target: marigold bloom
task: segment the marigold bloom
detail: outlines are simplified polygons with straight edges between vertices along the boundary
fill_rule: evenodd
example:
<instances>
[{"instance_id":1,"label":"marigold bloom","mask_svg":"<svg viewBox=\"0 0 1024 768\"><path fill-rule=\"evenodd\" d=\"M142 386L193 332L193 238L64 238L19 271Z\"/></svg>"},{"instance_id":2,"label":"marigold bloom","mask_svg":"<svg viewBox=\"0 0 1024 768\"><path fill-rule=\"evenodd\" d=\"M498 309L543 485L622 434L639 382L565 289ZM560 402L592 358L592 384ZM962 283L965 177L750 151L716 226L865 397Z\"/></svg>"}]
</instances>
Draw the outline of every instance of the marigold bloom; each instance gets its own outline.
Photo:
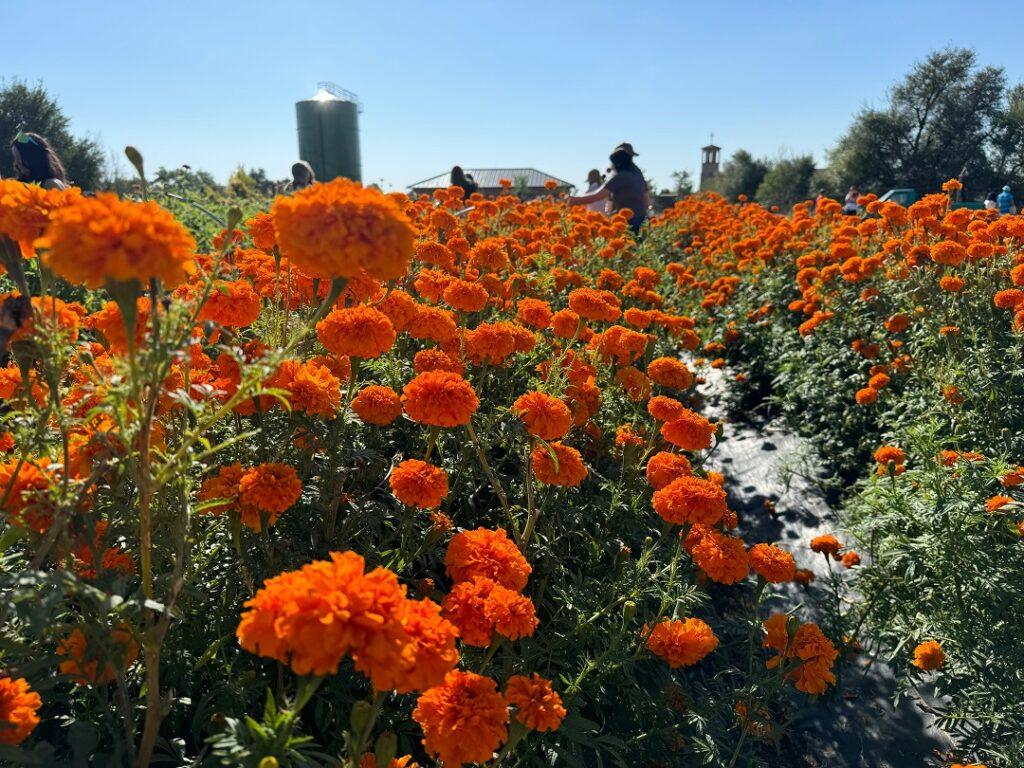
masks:
<instances>
[{"instance_id":1,"label":"marigold bloom","mask_svg":"<svg viewBox=\"0 0 1024 768\"><path fill-rule=\"evenodd\" d=\"M578 486L587 476L589 472L582 460L580 453L574 448L558 442L536 445L531 454L531 462L534 475L538 481L545 484L572 487Z\"/></svg>"},{"instance_id":2,"label":"marigold bloom","mask_svg":"<svg viewBox=\"0 0 1024 768\"><path fill-rule=\"evenodd\" d=\"M340 381L328 367L313 360L305 362L294 360L287 360L282 363L274 377L269 382L270 387L282 389L287 392L289 405L295 411L332 418L340 408L341 402Z\"/></svg>"},{"instance_id":3,"label":"marigold bloom","mask_svg":"<svg viewBox=\"0 0 1024 768\"><path fill-rule=\"evenodd\" d=\"M462 361L439 349L425 349L417 352L414 357L413 364L414 369L417 374L433 371L446 371L463 377L465 367Z\"/></svg>"},{"instance_id":4,"label":"marigold bloom","mask_svg":"<svg viewBox=\"0 0 1024 768\"><path fill-rule=\"evenodd\" d=\"M390 485L395 496L404 504L422 509L431 509L437 507L447 496L449 491L447 474L441 468L416 459L407 459L400 464L391 472Z\"/></svg>"},{"instance_id":5,"label":"marigold bloom","mask_svg":"<svg viewBox=\"0 0 1024 768\"><path fill-rule=\"evenodd\" d=\"M574 311L567 309L557 311L552 317L551 325L554 335L560 338L573 339L581 334L583 327L582 318Z\"/></svg>"},{"instance_id":6,"label":"marigold bloom","mask_svg":"<svg viewBox=\"0 0 1024 768\"><path fill-rule=\"evenodd\" d=\"M940 669L944 666L945 658L945 654L940 644L934 640L928 640L917 645L914 650L914 658L912 664L923 671L931 671Z\"/></svg>"},{"instance_id":7,"label":"marigold bloom","mask_svg":"<svg viewBox=\"0 0 1024 768\"><path fill-rule=\"evenodd\" d=\"M25 183L11 179L0 179L0 236L5 236L19 244L22 256L29 258L35 255L34 241L43 235L53 212L60 207L74 204L82 198L81 193L75 188L64 190L45 190L39 185Z\"/></svg>"},{"instance_id":8,"label":"marigold bloom","mask_svg":"<svg viewBox=\"0 0 1024 768\"><path fill-rule=\"evenodd\" d=\"M454 309L466 312L478 312L485 307L489 298L488 292L481 284L455 279L448 283L442 294L443 300Z\"/></svg>"},{"instance_id":9,"label":"marigold bloom","mask_svg":"<svg viewBox=\"0 0 1024 768\"><path fill-rule=\"evenodd\" d=\"M882 465L894 464L899 465L904 464L906 460L906 453L900 448L896 446L881 446L875 451L874 456L875 461Z\"/></svg>"},{"instance_id":10,"label":"marigold bloom","mask_svg":"<svg viewBox=\"0 0 1024 768\"><path fill-rule=\"evenodd\" d=\"M62 674L71 676L76 683L83 685L87 684L102 685L111 682L138 658L138 646L130 629L124 625L114 628L110 631L108 640L97 646L89 643L84 633L76 626L58 645L56 653L63 658L59 667Z\"/></svg>"},{"instance_id":11,"label":"marigold bloom","mask_svg":"<svg viewBox=\"0 0 1024 768\"><path fill-rule=\"evenodd\" d=\"M466 645L478 647L486 647L490 645L494 630L494 623L486 614L486 601L492 591L501 585L486 577L475 577L470 580L457 582L441 602L444 616L458 628L459 636Z\"/></svg>"},{"instance_id":12,"label":"marigold bloom","mask_svg":"<svg viewBox=\"0 0 1024 768\"><path fill-rule=\"evenodd\" d=\"M742 540L737 537L723 535L714 529L709 529L707 534L702 536L692 549L691 556L696 565L702 569L714 581L724 584L733 584L747 577L750 569L746 551Z\"/></svg>"},{"instance_id":13,"label":"marigold bloom","mask_svg":"<svg viewBox=\"0 0 1024 768\"><path fill-rule=\"evenodd\" d=\"M214 322L222 326L239 328L251 325L259 316L261 309L261 300L247 280L232 281L215 281L208 297L199 314L199 320Z\"/></svg>"},{"instance_id":14,"label":"marigold bloom","mask_svg":"<svg viewBox=\"0 0 1024 768\"><path fill-rule=\"evenodd\" d=\"M412 716L424 731L423 745L427 753L453 768L469 763L483 763L491 760L493 754L507 739L508 708L504 699L497 691L497 685L493 680L470 672L455 670L446 675L443 683L428 690L420 696Z\"/></svg>"},{"instance_id":15,"label":"marigold bloom","mask_svg":"<svg viewBox=\"0 0 1024 768\"><path fill-rule=\"evenodd\" d=\"M431 371L417 375L403 388L402 402L406 412L412 420L433 426L444 427L453 427L467 424L479 406L479 400L472 386L460 376L446 371Z\"/></svg>"},{"instance_id":16,"label":"marigold bloom","mask_svg":"<svg viewBox=\"0 0 1024 768\"><path fill-rule=\"evenodd\" d=\"M538 299L530 298L524 298L517 303L517 318L523 323L534 328L541 329L547 328L551 324L553 315L550 305L546 302Z\"/></svg>"},{"instance_id":17,"label":"marigold bloom","mask_svg":"<svg viewBox=\"0 0 1024 768\"><path fill-rule=\"evenodd\" d=\"M588 288L579 288L572 291L569 295L569 308L579 316L589 320L598 321L614 322L621 314L621 303L618 298L610 292Z\"/></svg>"},{"instance_id":18,"label":"marigold bloom","mask_svg":"<svg viewBox=\"0 0 1024 768\"><path fill-rule=\"evenodd\" d=\"M516 719L528 728L540 732L557 730L567 713L560 696L553 688L551 682L534 672L530 677L519 675L512 676L506 681L505 698L509 705L516 707Z\"/></svg>"},{"instance_id":19,"label":"marigold bloom","mask_svg":"<svg viewBox=\"0 0 1024 768\"><path fill-rule=\"evenodd\" d=\"M41 257L45 265L72 284L83 284L96 289L107 282L137 281L146 286L153 277L170 287L177 287L196 269L192 257L196 241L171 213L152 202L121 201L115 194L103 193L93 197L77 199L73 204L59 208L53 213L50 224L40 243L45 249Z\"/></svg>"},{"instance_id":20,"label":"marigold bloom","mask_svg":"<svg viewBox=\"0 0 1024 768\"><path fill-rule=\"evenodd\" d=\"M647 375L656 383L663 387L680 390L685 390L693 384L693 375L682 361L674 358L661 357L653 360L647 367Z\"/></svg>"},{"instance_id":21,"label":"marigold bloom","mask_svg":"<svg viewBox=\"0 0 1024 768\"><path fill-rule=\"evenodd\" d=\"M334 675L342 658L350 653L372 671L378 660L395 664L410 641L401 623L407 597L395 574L380 568L364 573L364 559L353 552L334 552L328 561L314 561L296 571L285 572L267 580L254 597L247 601L236 633L243 649L260 656L272 658L289 665L296 674Z\"/></svg>"},{"instance_id":22,"label":"marigold bloom","mask_svg":"<svg viewBox=\"0 0 1024 768\"><path fill-rule=\"evenodd\" d=\"M245 221L244 225L255 247L264 251L272 251L276 243L276 236L272 214L260 212Z\"/></svg>"},{"instance_id":23,"label":"marigold bloom","mask_svg":"<svg viewBox=\"0 0 1024 768\"><path fill-rule=\"evenodd\" d=\"M934 263L952 266L958 266L966 260L968 255L966 249L959 243L949 240L944 240L930 246L929 255Z\"/></svg>"},{"instance_id":24,"label":"marigold bloom","mask_svg":"<svg viewBox=\"0 0 1024 768\"><path fill-rule=\"evenodd\" d=\"M42 703L39 694L31 690L26 679L16 678L0 677L0 744L15 745L22 743L33 731L40 721L37 713Z\"/></svg>"},{"instance_id":25,"label":"marigold bloom","mask_svg":"<svg viewBox=\"0 0 1024 768\"><path fill-rule=\"evenodd\" d=\"M813 538L810 546L813 551L828 556L838 557L838 552L841 547L841 545L836 537L830 534L825 534Z\"/></svg>"},{"instance_id":26,"label":"marigold bloom","mask_svg":"<svg viewBox=\"0 0 1024 768\"><path fill-rule=\"evenodd\" d=\"M842 564L847 568L852 568L860 565L861 561L860 555L855 551L851 550L845 553L844 553L841 559Z\"/></svg>"},{"instance_id":27,"label":"marigold bloom","mask_svg":"<svg viewBox=\"0 0 1024 768\"><path fill-rule=\"evenodd\" d=\"M413 253L415 231L409 218L393 198L349 180L339 178L328 182L314 185L290 195L277 197L271 209L279 248L293 263L310 276L326 279L355 276L362 270L379 280L392 280L404 275Z\"/></svg>"},{"instance_id":28,"label":"marigold bloom","mask_svg":"<svg viewBox=\"0 0 1024 768\"><path fill-rule=\"evenodd\" d=\"M793 580L795 576L795 561L792 555L774 544L755 544L748 553L748 558L752 569L769 583L785 583Z\"/></svg>"},{"instance_id":29,"label":"marigold bloom","mask_svg":"<svg viewBox=\"0 0 1024 768\"><path fill-rule=\"evenodd\" d=\"M500 528L493 530L479 528L472 531L463 531L456 535L449 544L445 558L446 572L456 582L469 581L478 577L485 577L511 590L522 591L526 586L532 567L513 542L509 539L505 530Z\"/></svg>"},{"instance_id":30,"label":"marigold bloom","mask_svg":"<svg viewBox=\"0 0 1024 768\"><path fill-rule=\"evenodd\" d=\"M715 425L702 416L688 409L684 409L683 413L677 420L664 423L661 428L661 434L664 439L676 446L685 450L695 451L709 448L716 430Z\"/></svg>"},{"instance_id":31,"label":"marigold bloom","mask_svg":"<svg viewBox=\"0 0 1024 768\"><path fill-rule=\"evenodd\" d=\"M709 626L702 620L695 618L688 618L684 620L664 620L655 625L648 635L646 645L649 650L667 662L672 669L693 665L700 661L718 646L719 641Z\"/></svg>"},{"instance_id":32,"label":"marigold bloom","mask_svg":"<svg viewBox=\"0 0 1024 768\"><path fill-rule=\"evenodd\" d=\"M727 513L726 493L721 487L706 479L689 475L683 475L656 491L653 497L653 505L655 510L663 519L672 524L694 523L711 526L717 523Z\"/></svg>"},{"instance_id":33,"label":"marigold bloom","mask_svg":"<svg viewBox=\"0 0 1024 768\"><path fill-rule=\"evenodd\" d=\"M351 405L353 410L362 421L369 424L380 426L389 424L401 416L403 411L399 395L389 387L378 385L370 385L362 389L353 399Z\"/></svg>"},{"instance_id":34,"label":"marigold bloom","mask_svg":"<svg viewBox=\"0 0 1024 768\"><path fill-rule=\"evenodd\" d=\"M815 623L804 623L790 637L786 614L776 613L763 622L766 633L763 646L777 651L778 655L766 662L766 666L771 669L777 667L785 660L793 660L799 663L787 676L798 690L811 694L822 694L829 684L835 684L832 666L839 653Z\"/></svg>"},{"instance_id":35,"label":"marigold bloom","mask_svg":"<svg viewBox=\"0 0 1024 768\"><path fill-rule=\"evenodd\" d=\"M250 507L270 515L270 525L276 518L299 500L302 490L302 484L294 467L281 463L264 463L246 471L239 479L239 502L246 507Z\"/></svg>"},{"instance_id":36,"label":"marigold bloom","mask_svg":"<svg viewBox=\"0 0 1024 768\"><path fill-rule=\"evenodd\" d=\"M529 433L544 440L555 440L563 438L572 426L572 414L564 402L550 395L541 392L531 391L519 397L512 406L512 411L524 424Z\"/></svg>"},{"instance_id":37,"label":"marigold bloom","mask_svg":"<svg viewBox=\"0 0 1024 768\"><path fill-rule=\"evenodd\" d=\"M661 422L669 422L679 420L683 415L686 409L678 400L661 395L650 398L648 402L647 409L652 417Z\"/></svg>"},{"instance_id":38,"label":"marigold bloom","mask_svg":"<svg viewBox=\"0 0 1024 768\"><path fill-rule=\"evenodd\" d=\"M655 454L648 460L645 476L648 483L656 490L660 490L681 477L692 474L692 465L684 455L661 451Z\"/></svg>"},{"instance_id":39,"label":"marigold bloom","mask_svg":"<svg viewBox=\"0 0 1024 768\"><path fill-rule=\"evenodd\" d=\"M360 305L355 307L333 310L322 320L316 326L318 338L327 350L338 356L348 356L369 359L377 358L391 348L396 338L395 330L389 318L384 313L366 306Z\"/></svg>"},{"instance_id":40,"label":"marigold bloom","mask_svg":"<svg viewBox=\"0 0 1024 768\"><path fill-rule=\"evenodd\" d=\"M531 599L517 592L496 584L487 595L483 603L484 615L493 626L495 631L511 640L515 640L532 635L539 623L535 613L535 608Z\"/></svg>"}]
</instances>

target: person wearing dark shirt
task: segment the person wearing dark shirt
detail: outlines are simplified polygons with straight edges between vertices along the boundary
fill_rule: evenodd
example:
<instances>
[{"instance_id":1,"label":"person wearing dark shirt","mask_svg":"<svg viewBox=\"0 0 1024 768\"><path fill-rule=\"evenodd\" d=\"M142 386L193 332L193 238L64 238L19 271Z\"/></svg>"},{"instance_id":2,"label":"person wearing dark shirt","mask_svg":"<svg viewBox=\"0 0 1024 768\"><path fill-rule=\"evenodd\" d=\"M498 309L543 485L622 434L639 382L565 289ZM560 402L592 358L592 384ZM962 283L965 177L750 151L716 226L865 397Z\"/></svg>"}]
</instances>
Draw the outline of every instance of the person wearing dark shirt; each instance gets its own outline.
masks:
<instances>
[{"instance_id":1,"label":"person wearing dark shirt","mask_svg":"<svg viewBox=\"0 0 1024 768\"><path fill-rule=\"evenodd\" d=\"M467 200L474 193L478 191L479 187L473 178L471 174L465 173L460 166L454 166L450 175L450 182L452 186L457 186L463 189L464 193L463 200Z\"/></svg>"},{"instance_id":2,"label":"person wearing dark shirt","mask_svg":"<svg viewBox=\"0 0 1024 768\"><path fill-rule=\"evenodd\" d=\"M640 169L634 164L633 158L636 154L628 144L622 144L609 156L615 173L606 180L602 186L589 194L568 198L569 205L585 205L610 198L612 213L625 209L631 210L632 214L629 223L634 232L638 232L647 217L650 200L647 184Z\"/></svg>"},{"instance_id":3,"label":"person wearing dark shirt","mask_svg":"<svg viewBox=\"0 0 1024 768\"><path fill-rule=\"evenodd\" d=\"M13 163L18 180L28 183L35 183L47 189L65 190L69 184L65 169L58 156L44 137L36 133L19 131L11 147Z\"/></svg>"}]
</instances>

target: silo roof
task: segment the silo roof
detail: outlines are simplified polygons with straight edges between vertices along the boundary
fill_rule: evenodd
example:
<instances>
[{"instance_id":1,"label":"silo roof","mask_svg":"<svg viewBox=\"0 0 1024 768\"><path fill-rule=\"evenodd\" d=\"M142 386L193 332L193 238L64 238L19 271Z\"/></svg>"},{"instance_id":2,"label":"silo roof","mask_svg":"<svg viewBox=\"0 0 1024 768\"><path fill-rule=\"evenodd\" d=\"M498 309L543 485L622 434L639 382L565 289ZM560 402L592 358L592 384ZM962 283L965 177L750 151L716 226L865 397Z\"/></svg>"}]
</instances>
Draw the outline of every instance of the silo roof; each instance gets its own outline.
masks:
<instances>
[{"instance_id":1,"label":"silo roof","mask_svg":"<svg viewBox=\"0 0 1024 768\"><path fill-rule=\"evenodd\" d=\"M481 189L499 189L501 179L507 179L518 185L520 179L525 179L527 188L542 188L548 180L553 180L561 187L573 186L568 182L533 168L464 168L465 173L469 174ZM451 185L450 171L409 185L409 189L425 189L446 188Z\"/></svg>"}]
</instances>

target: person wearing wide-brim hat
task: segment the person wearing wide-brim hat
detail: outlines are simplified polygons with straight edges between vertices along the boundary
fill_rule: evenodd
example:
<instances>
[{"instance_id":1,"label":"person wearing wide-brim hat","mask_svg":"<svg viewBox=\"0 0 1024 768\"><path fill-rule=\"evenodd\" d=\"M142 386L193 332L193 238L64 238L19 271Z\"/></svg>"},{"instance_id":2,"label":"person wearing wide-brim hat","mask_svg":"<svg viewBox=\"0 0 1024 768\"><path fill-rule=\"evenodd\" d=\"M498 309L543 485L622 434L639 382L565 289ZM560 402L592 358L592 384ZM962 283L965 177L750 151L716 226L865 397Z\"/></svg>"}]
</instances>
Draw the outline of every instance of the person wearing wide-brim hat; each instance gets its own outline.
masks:
<instances>
[{"instance_id":1,"label":"person wearing wide-brim hat","mask_svg":"<svg viewBox=\"0 0 1024 768\"><path fill-rule=\"evenodd\" d=\"M646 217L651 204L650 196L644 176L632 160L637 154L629 143L624 142L615 148L609 157L615 172L599 188L587 194L568 198L569 205L587 205L610 198L612 213L625 209L631 210L632 214L629 223L634 233L638 232Z\"/></svg>"}]
</instances>

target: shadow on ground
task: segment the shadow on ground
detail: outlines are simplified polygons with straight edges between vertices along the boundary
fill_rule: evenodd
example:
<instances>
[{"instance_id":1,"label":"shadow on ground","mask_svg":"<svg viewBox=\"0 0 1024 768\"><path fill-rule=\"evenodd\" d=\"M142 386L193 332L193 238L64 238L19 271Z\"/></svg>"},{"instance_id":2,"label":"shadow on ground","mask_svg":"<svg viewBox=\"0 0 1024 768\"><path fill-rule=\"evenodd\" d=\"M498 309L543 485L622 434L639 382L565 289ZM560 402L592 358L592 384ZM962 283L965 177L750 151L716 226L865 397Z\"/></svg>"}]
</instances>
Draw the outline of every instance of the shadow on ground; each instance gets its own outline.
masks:
<instances>
[{"instance_id":1,"label":"shadow on ground","mask_svg":"<svg viewBox=\"0 0 1024 768\"><path fill-rule=\"evenodd\" d=\"M742 536L748 543L777 542L795 554L798 566L810 568L820 577L828 572L823 557L811 555L810 542L815 536L836 531L838 521L817 478L820 469L806 441L777 422L763 423L727 412L724 406L725 378L713 370L699 390L705 399L704 415L724 422L724 438L712 456L712 467L726 476L731 508L738 512ZM788 740L781 745L779 768L915 768L944 765L938 755L947 751L951 743L945 734L932 726L933 718L907 697L894 709L895 677L885 662L870 663L862 657L845 668L835 689L806 711L793 726ZM787 609L803 600L796 585L789 585L776 596L773 607Z\"/></svg>"}]
</instances>

